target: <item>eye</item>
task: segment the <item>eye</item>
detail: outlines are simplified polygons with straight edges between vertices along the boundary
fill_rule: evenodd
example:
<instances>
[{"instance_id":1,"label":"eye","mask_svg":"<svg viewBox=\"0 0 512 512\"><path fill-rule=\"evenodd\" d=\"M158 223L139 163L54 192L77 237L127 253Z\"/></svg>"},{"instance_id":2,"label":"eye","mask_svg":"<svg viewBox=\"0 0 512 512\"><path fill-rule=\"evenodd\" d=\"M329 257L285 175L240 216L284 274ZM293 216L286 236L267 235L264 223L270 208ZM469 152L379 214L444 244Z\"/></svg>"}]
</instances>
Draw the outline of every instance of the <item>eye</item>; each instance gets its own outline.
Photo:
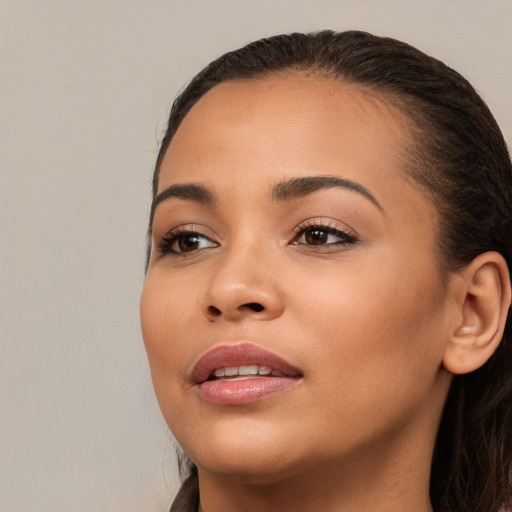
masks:
<instances>
[{"instance_id":1,"label":"eye","mask_svg":"<svg viewBox=\"0 0 512 512\"><path fill-rule=\"evenodd\" d=\"M317 224L303 226L303 225L298 227L296 231L296 236L291 244L298 245L321 246L328 246L352 244L357 241L356 237L338 228L331 225Z\"/></svg>"},{"instance_id":2,"label":"eye","mask_svg":"<svg viewBox=\"0 0 512 512\"><path fill-rule=\"evenodd\" d=\"M186 230L185 231L175 230L170 232L163 237L158 250L163 254L183 254L201 250L203 249L217 247L218 244L199 232Z\"/></svg>"}]
</instances>

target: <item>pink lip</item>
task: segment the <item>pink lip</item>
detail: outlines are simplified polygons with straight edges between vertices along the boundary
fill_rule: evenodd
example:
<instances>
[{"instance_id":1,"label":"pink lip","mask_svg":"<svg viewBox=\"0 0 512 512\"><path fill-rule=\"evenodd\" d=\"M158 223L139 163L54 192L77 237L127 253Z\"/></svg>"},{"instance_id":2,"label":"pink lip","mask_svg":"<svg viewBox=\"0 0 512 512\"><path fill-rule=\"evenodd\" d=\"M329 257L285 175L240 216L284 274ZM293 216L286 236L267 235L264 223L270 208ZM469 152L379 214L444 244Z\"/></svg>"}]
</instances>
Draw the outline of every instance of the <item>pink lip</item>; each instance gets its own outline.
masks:
<instances>
[{"instance_id":1,"label":"pink lip","mask_svg":"<svg viewBox=\"0 0 512 512\"><path fill-rule=\"evenodd\" d=\"M297 383L302 375L301 371L275 354L248 343L233 345L224 345L212 349L202 356L195 366L192 372L192 382L198 386L200 397L211 403L225 405L240 405L257 401L269 395L289 388ZM214 375L215 369L256 364L265 366L282 373L284 377L277 377L270 375L232 381L226 380L207 380Z\"/></svg>"}]
</instances>

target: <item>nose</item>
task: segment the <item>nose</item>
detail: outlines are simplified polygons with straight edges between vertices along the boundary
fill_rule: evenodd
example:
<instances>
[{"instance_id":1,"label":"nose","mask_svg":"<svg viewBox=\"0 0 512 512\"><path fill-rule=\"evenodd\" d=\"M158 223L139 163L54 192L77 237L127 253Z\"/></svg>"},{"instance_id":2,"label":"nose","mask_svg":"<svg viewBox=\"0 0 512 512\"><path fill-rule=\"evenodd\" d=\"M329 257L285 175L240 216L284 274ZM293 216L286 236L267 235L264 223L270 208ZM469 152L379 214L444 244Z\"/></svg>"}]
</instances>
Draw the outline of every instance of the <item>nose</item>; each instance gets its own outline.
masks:
<instances>
[{"instance_id":1,"label":"nose","mask_svg":"<svg viewBox=\"0 0 512 512\"><path fill-rule=\"evenodd\" d=\"M269 265L267 260L260 255L248 254L249 251L232 250L229 254L220 257L213 269L202 300L202 312L210 322L223 320L240 321L245 319L264 320L270 320L280 317L284 310L284 302L273 272Z\"/></svg>"}]
</instances>

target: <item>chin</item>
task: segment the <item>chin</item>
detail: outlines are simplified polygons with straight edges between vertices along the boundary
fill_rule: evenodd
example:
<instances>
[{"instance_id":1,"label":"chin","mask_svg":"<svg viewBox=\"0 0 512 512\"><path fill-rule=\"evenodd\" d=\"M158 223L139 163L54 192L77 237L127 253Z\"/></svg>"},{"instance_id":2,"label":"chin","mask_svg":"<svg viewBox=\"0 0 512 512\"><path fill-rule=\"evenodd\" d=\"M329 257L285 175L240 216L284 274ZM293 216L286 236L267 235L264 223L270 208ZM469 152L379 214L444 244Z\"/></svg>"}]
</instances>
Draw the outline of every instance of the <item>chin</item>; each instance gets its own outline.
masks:
<instances>
[{"instance_id":1,"label":"chin","mask_svg":"<svg viewBox=\"0 0 512 512\"><path fill-rule=\"evenodd\" d=\"M294 448L301 445L290 433L289 429L284 429L275 424L269 422L241 421L227 421L219 422L209 428L201 428L193 432L189 430L185 436L180 436L180 432L175 433L176 438L183 449L199 468L212 472L227 475L239 476L243 479L254 479L259 482L270 481L275 481L276 476L284 476L289 472L296 454ZM202 439L201 443L197 443L197 439Z\"/></svg>"}]
</instances>

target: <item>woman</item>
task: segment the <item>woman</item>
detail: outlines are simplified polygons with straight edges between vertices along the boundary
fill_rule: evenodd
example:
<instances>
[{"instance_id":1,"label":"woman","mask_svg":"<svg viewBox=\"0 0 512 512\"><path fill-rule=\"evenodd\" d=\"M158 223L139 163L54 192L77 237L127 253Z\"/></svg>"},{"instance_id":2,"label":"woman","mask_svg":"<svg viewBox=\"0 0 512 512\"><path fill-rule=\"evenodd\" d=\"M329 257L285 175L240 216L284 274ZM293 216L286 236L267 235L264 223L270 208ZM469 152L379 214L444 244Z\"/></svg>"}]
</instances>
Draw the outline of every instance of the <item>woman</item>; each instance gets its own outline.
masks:
<instances>
[{"instance_id":1,"label":"woman","mask_svg":"<svg viewBox=\"0 0 512 512\"><path fill-rule=\"evenodd\" d=\"M512 173L507 147L491 113L466 80L440 62L399 41L362 32L291 34L261 40L219 58L198 74L175 101L155 168L147 275L141 301L141 322L156 394L165 419L184 453L181 463L184 482L171 511L410 511L495 512L511 505L511 432L512 342L506 317L512 301L509 270L511 254Z\"/></svg>"}]
</instances>

